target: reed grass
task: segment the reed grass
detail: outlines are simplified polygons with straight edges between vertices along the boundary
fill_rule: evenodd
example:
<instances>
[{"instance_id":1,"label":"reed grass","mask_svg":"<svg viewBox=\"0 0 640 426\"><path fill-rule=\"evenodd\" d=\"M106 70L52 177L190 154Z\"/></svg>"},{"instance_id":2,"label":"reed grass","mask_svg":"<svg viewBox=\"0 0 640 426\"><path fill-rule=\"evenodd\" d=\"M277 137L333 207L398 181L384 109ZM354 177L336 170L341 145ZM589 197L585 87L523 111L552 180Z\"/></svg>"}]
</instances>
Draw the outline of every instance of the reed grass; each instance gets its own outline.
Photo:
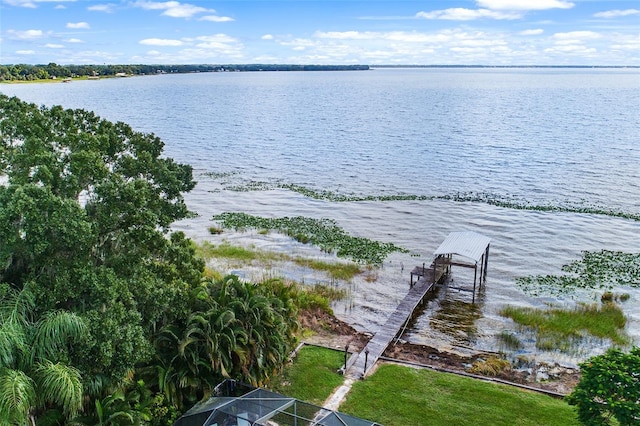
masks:
<instances>
[{"instance_id":1,"label":"reed grass","mask_svg":"<svg viewBox=\"0 0 640 426\"><path fill-rule=\"evenodd\" d=\"M294 258L292 261L300 266L307 267L314 270L326 272L332 279L339 280L349 281L354 277L362 272L361 267L354 263L343 263L341 262L333 263L310 259L300 258Z\"/></svg>"},{"instance_id":2,"label":"reed grass","mask_svg":"<svg viewBox=\"0 0 640 426\"><path fill-rule=\"evenodd\" d=\"M204 242L196 246L196 251L199 256L206 260L214 258L218 258L231 259L249 264L253 262L260 262L264 263L277 262L292 262L300 266L307 267L313 270L326 273L333 281L338 280L349 281L362 272L361 266L355 263L335 262L327 262L315 259L311 259L303 257L293 257L284 253L277 253L269 251L252 249L230 244L226 242L216 245L209 242Z\"/></svg>"},{"instance_id":3,"label":"reed grass","mask_svg":"<svg viewBox=\"0 0 640 426\"><path fill-rule=\"evenodd\" d=\"M269 262L270 261L284 261L289 260L287 255L267 251L255 250L235 245L232 245L226 242L217 245L207 242L198 245L196 250L198 255L206 259L217 258L222 258L238 260L248 263L255 261Z\"/></svg>"},{"instance_id":4,"label":"reed grass","mask_svg":"<svg viewBox=\"0 0 640 426\"><path fill-rule=\"evenodd\" d=\"M623 332L626 324L626 319L620 307L614 303L606 303L601 305L595 304L580 304L572 309L551 308L547 309L537 309L522 307L507 306L500 311L500 315L510 318L520 325L534 329L541 349L560 349L563 340L579 338L584 333L601 338L607 338L620 345L628 343L628 339Z\"/></svg>"},{"instance_id":5,"label":"reed grass","mask_svg":"<svg viewBox=\"0 0 640 426\"><path fill-rule=\"evenodd\" d=\"M522 343L515 334L507 331L501 331L497 336L498 341L506 348L512 350L517 350L523 348L523 344Z\"/></svg>"}]
</instances>

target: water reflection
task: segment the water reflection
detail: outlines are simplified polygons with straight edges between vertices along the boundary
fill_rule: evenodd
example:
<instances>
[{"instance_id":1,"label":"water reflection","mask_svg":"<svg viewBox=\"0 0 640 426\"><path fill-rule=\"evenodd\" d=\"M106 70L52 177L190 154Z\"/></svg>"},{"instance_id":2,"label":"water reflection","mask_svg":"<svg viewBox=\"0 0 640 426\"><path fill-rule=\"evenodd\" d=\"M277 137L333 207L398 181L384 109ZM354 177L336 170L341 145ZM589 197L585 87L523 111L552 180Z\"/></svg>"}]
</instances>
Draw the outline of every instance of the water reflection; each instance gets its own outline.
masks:
<instances>
[{"instance_id":1,"label":"water reflection","mask_svg":"<svg viewBox=\"0 0 640 426\"><path fill-rule=\"evenodd\" d=\"M466 349L475 347L478 339L484 332L478 329L478 320L483 317L483 311L486 294L486 287L477 288L475 294L472 286L460 285L458 280L448 279L444 285L439 286L421 310L417 311L415 320L406 334L405 338L411 341L423 343L441 349Z\"/></svg>"},{"instance_id":2,"label":"water reflection","mask_svg":"<svg viewBox=\"0 0 640 426\"><path fill-rule=\"evenodd\" d=\"M431 328L441 333L451 337L454 345L459 346L472 346L476 343L478 332L476 321L482 317L481 302L477 296L476 302L457 299L448 299L442 300L439 304L439 308L431 317L429 323Z\"/></svg>"}]
</instances>

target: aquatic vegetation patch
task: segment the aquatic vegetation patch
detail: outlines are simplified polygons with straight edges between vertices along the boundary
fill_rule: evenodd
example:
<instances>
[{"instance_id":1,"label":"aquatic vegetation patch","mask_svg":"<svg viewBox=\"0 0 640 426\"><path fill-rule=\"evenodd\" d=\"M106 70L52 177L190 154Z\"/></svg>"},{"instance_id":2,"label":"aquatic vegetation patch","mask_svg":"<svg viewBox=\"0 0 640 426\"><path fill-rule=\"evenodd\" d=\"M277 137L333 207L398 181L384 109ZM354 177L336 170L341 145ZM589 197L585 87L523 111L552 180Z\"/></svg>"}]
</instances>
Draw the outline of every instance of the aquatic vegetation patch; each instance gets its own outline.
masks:
<instances>
[{"instance_id":1,"label":"aquatic vegetation patch","mask_svg":"<svg viewBox=\"0 0 640 426\"><path fill-rule=\"evenodd\" d=\"M302 257L293 257L283 253L278 253L262 250L255 250L230 244L226 242L216 245L209 242L205 242L199 245L195 245L197 254L206 260L213 258L223 258L236 260L248 263L255 261L265 263L278 261L287 262L292 262L300 266L306 267L317 271L324 272L333 280L338 280L349 281L355 276L362 272L361 266L355 263L351 263L337 262L333 263Z\"/></svg>"},{"instance_id":2,"label":"aquatic vegetation patch","mask_svg":"<svg viewBox=\"0 0 640 426\"><path fill-rule=\"evenodd\" d=\"M444 200L458 202L470 202L483 203L503 208L547 212L563 212L601 215L626 219L640 221L640 213L617 210L595 204L584 205L579 203L563 202L555 204L542 204L520 199L514 196L483 192L457 192L449 194L429 195L407 194L402 193L392 194L362 195L323 190L317 190L301 185L290 183L255 181L251 181L243 183L225 185L225 190L240 192L259 191L278 189L286 189L312 199L323 200L331 202L355 202L374 201L379 202Z\"/></svg>"},{"instance_id":3,"label":"aquatic vegetation patch","mask_svg":"<svg viewBox=\"0 0 640 426\"><path fill-rule=\"evenodd\" d=\"M312 287L311 293L316 294L331 301L342 300L347 296L347 291L343 288L338 288L334 286L330 286L322 284L317 284Z\"/></svg>"},{"instance_id":4,"label":"aquatic vegetation patch","mask_svg":"<svg viewBox=\"0 0 640 426\"><path fill-rule=\"evenodd\" d=\"M350 281L355 276L362 272L360 265L353 263L331 263L313 259L301 258L296 258L292 261L300 266L307 267L319 271L326 272L332 279Z\"/></svg>"},{"instance_id":5,"label":"aquatic vegetation patch","mask_svg":"<svg viewBox=\"0 0 640 426\"><path fill-rule=\"evenodd\" d=\"M523 348L524 346L518 337L513 333L506 331L501 331L497 336L497 340L499 341L500 345L510 350L518 350Z\"/></svg>"},{"instance_id":6,"label":"aquatic vegetation patch","mask_svg":"<svg viewBox=\"0 0 640 426\"><path fill-rule=\"evenodd\" d=\"M197 244L196 253L205 259L216 258L221 258L232 259L242 261L249 263L253 261L269 262L270 261L285 261L289 260L288 255L266 251L254 250L247 248L230 244L226 242L216 245L209 242L204 242L198 246Z\"/></svg>"},{"instance_id":7,"label":"aquatic vegetation patch","mask_svg":"<svg viewBox=\"0 0 640 426\"><path fill-rule=\"evenodd\" d=\"M360 237L355 237L348 234L331 219L316 219L298 216L298 217L269 218L254 216L245 213L227 212L213 216L212 220L220 222L223 227L239 230L250 228L275 230L291 237L301 242L310 243L329 253L334 252L340 257L348 258L358 263L378 265L382 264L387 255L393 252L407 252L407 250L393 244L381 242Z\"/></svg>"},{"instance_id":8,"label":"aquatic vegetation patch","mask_svg":"<svg viewBox=\"0 0 640 426\"><path fill-rule=\"evenodd\" d=\"M629 253L617 251L602 250L596 252L582 251L582 259L574 261L562 267L563 275L541 275L517 278L516 282L526 293L537 296L543 294L559 295L570 293L578 289L595 290L611 290L620 286L626 286L640 289L640 253Z\"/></svg>"},{"instance_id":9,"label":"aquatic vegetation patch","mask_svg":"<svg viewBox=\"0 0 640 426\"><path fill-rule=\"evenodd\" d=\"M233 171L229 172L206 172L202 174L214 180L218 180L230 177L238 174L240 173L236 171Z\"/></svg>"},{"instance_id":10,"label":"aquatic vegetation patch","mask_svg":"<svg viewBox=\"0 0 640 426\"><path fill-rule=\"evenodd\" d=\"M213 226L212 226L208 228L209 233L213 235L218 235L222 233L223 233L223 229Z\"/></svg>"},{"instance_id":11,"label":"aquatic vegetation patch","mask_svg":"<svg viewBox=\"0 0 640 426\"><path fill-rule=\"evenodd\" d=\"M626 319L620 307L613 303L606 303L601 305L595 304L580 304L572 309L551 308L547 309L538 309L522 307L506 306L498 313L502 316L510 318L518 324L536 332L536 345L537 349L550 350L556 349L567 351L573 346L567 342L580 340L586 333L594 337L611 339L614 343L622 345L629 342L623 331L626 324Z\"/></svg>"}]
</instances>

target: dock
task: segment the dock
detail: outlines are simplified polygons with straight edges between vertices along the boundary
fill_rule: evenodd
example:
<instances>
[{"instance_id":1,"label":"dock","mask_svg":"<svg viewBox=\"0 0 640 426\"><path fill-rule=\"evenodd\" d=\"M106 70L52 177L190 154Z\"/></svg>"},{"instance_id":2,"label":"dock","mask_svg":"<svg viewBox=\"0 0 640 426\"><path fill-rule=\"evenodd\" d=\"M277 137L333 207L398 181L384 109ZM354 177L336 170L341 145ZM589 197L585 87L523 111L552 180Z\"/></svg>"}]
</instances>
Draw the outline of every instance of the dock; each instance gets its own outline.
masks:
<instances>
[{"instance_id":1,"label":"dock","mask_svg":"<svg viewBox=\"0 0 640 426\"><path fill-rule=\"evenodd\" d=\"M451 266L459 266L475 268L474 283L474 296L476 287L476 279L478 275L478 265L480 269L480 286L486 281L486 274L490 239L472 232L456 232L449 235L436 251L434 260L429 267L417 266L411 271L411 275L408 292L395 310L380 329L371 339L361 352L352 354L343 367L344 376L355 379L364 379L392 342L397 341L404 332L419 305L421 305L426 295L440 282L444 281L451 270ZM454 255L462 256L471 259L475 263L465 263L452 260Z\"/></svg>"}]
</instances>

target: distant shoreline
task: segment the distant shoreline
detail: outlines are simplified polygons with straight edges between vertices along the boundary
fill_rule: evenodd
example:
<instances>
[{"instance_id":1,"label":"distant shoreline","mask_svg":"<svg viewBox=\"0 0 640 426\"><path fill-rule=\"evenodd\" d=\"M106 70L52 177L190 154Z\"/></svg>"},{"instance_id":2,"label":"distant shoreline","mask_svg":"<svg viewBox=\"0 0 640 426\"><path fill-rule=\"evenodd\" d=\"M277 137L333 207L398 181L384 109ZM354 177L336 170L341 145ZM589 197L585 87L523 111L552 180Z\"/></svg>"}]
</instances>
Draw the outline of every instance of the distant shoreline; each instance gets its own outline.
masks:
<instances>
[{"instance_id":1,"label":"distant shoreline","mask_svg":"<svg viewBox=\"0 0 640 426\"><path fill-rule=\"evenodd\" d=\"M487 69L496 68L512 69L515 68L540 68L563 69L625 69L629 68L636 69L640 69L640 65L370 65L369 67L374 69L377 68L489 68Z\"/></svg>"},{"instance_id":2,"label":"distant shoreline","mask_svg":"<svg viewBox=\"0 0 640 426\"><path fill-rule=\"evenodd\" d=\"M363 71L381 69L423 68L428 69L640 69L640 65L463 65L459 64L453 65L440 64L424 65L412 64L394 65L390 64L374 65L306 65L284 64L233 64L219 65L203 64L180 65L59 65L53 63L46 65L34 65L20 64L0 65L0 83L21 83L66 82L76 80L96 79L152 75L223 72L298 71Z\"/></svg>"}]
</instances>

